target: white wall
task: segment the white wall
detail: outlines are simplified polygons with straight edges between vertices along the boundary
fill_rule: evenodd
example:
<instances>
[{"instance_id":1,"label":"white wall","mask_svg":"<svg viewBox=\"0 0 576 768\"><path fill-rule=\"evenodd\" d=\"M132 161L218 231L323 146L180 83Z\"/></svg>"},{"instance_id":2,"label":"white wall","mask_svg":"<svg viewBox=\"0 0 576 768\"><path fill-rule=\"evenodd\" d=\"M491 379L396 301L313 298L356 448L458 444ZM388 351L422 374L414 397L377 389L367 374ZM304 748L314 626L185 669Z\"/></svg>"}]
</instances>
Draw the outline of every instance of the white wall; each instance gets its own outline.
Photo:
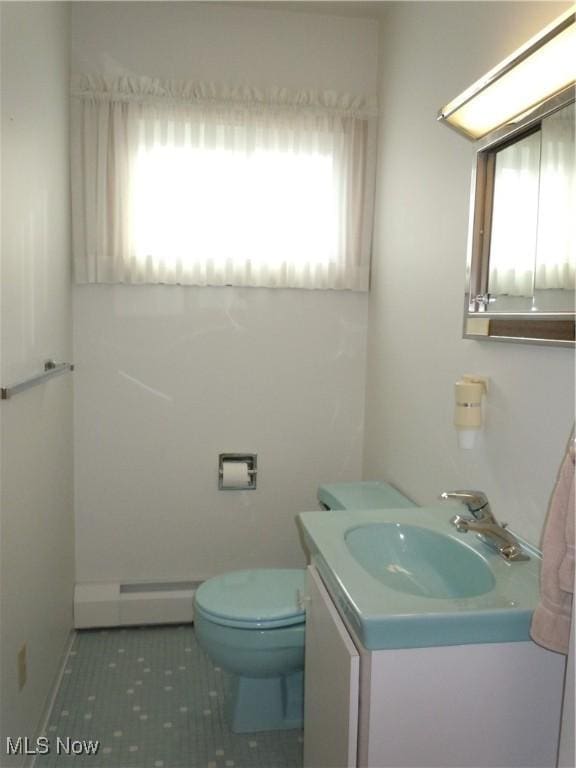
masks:
<instances>
[{"instance_id":1,"label":"white wall","mask_svg":"<svg viewBox=\"0 0 576 768\"><path fill-rule=\"evenodd\" d=\"M69 13L66 3L1 3L2 144L1 335L0 379L5 387L42 370L45 359L70 360L71 353L68 144ZM72 486L72 402L71 375L66 375L3 402L0 411L0 511L0 688L1 755L5 746L4 736L34 736L66 645L72 621L72 591L74 576ZM16 654L24 642L28 649L28 682L18 691ZM12 765L12 758L0 758L2 765Z\"/></svg>"},{"instance_id":2,"label":"white wall","mask_svg":"<svg viewBox=\"0 0 576 768\"><path fill-rule=\"evenodd\" d=\"M567 7L558 3L409 2L393 4L384 15L381 37L380 146L374 267L370 304L364 477L390 479L420 503L434 502L442 489L477 488L486 491L496 515L533 542L538 542L552 488L574 418L574 355L571 350L461 339L470 174L474 145L435 122L436 111ZM476 450L459 451L453 426L453 383L461 374L473 372L491 377L486 429Z\"/></svg>"},{"instance_id":3,"label":"white wall","mask_svg":"<svg viewBox=\"0 0 576 768\"><path fill-rule=\"evenodd\" d=\"M367 295L343 292L154 286L76 286L75 291L75 425L77 556L77 581L180 579L207 576L234 568L274 565L297 566L304 563L293 515L316 506L317 483L358 478L361 473L367 303ZM325 88L374 95L377 88L377 22L240 7L186 3L78 3L73 5L72 71L143 75L294 88ZM218 492L217 487L218 452L257 452L259 467L257 492Z\"/></svg>"}]
</instances>

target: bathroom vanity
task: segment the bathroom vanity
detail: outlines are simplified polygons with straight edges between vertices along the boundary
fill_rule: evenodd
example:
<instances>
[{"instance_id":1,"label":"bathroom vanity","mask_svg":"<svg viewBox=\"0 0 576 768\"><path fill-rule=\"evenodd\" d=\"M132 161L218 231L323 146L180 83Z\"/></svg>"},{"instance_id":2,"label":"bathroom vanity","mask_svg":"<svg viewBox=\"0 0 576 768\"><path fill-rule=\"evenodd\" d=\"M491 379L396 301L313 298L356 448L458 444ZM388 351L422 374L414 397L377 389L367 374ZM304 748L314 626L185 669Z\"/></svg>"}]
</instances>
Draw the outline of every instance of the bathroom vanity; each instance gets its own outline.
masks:
<instances>
[{"instance_id":1,"label":"bathroom vanity","mask_svg":"<svg viewBox=\"0 0 576 768\"><path fill-rule=\"evenodd\" d=\"M305 599L306 613L305 723L304 768L351 766L378 768L469 766L473 768L518 766L540 768L555 766L565 658L533 644L527 632L538 595L538 559L533 551L529 561L509 564L476 539L451 532L447 508L416 508L393 510L303 513L298 519L310 558Z\"/></svg>"}]
</instances>

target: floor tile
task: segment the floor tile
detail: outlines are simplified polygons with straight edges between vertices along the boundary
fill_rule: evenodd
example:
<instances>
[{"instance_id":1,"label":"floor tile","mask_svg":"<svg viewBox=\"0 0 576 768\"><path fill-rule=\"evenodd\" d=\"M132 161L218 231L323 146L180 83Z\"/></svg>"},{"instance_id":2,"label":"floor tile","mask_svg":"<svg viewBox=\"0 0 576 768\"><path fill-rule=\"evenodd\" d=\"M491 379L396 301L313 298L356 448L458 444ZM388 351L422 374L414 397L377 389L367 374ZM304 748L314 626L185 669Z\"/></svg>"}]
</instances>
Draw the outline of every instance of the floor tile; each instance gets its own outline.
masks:
<instances>
[{"instance_id":1,"label":"floor tile","mask_svg":"<svg viewBox=\"0 0 576 768\"><path fill-rule=\"evenodd\" d=\"M197 644L192 625L84 631L76 634L46 731L51 747L50 754L36 758L36 768L157 768L302 768L302 732L297 730L240 735L230 732L225 715L225 703L232 679L226 672L214 666ZM79 750L83 741L99 741L98 754L65 754L65 748ZM57 754L57 745L61 745L61 754Z\"/></svg>"}]
</instances>

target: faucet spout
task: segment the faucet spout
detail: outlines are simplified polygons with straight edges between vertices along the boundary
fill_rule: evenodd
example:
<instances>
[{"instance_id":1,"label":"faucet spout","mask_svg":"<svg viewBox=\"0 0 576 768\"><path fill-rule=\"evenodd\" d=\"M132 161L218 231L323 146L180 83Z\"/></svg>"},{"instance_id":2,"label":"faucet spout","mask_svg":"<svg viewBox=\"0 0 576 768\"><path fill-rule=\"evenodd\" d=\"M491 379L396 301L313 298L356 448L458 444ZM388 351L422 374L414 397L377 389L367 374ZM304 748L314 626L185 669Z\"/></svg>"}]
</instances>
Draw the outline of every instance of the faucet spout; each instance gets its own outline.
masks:
<instances>
[{"instance_id":1,"label":"faucet spout","mask_svg":"<svg viewBox=\"0 0 576 768\"><path fill-rule=\"evenodd\" d=\"M482 491L465 490L443 492L439 497L443 500L454 500L463 503L471 513L475 519L489 519L496 522L490 508L489 502L486 496Z\"/></svg>"}]
</instances>

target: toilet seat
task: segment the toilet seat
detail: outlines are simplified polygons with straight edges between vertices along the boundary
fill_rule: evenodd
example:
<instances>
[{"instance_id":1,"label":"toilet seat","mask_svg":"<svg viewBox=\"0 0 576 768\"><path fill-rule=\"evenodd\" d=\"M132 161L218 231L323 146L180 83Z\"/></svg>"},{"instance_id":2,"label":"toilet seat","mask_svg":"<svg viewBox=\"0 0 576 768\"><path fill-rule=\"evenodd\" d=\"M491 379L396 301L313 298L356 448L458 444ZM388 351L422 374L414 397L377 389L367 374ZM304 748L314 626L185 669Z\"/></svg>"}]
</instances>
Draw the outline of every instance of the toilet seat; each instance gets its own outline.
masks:
<instances>
[{"instance_id":1,"label":"toilet seat","mask_svg":"<svg viewBox=\"0 0 576 768\"><path fill-rule=\"evenodd\" d=\"M305 623L305 611L298 603L298 595L305 587L305 572L300 569L260 569L233 572L209 579L198 588L195 595L195 607L207 620L219 625L244 629L273 629Z\"/></svg>"}]
</instances>

